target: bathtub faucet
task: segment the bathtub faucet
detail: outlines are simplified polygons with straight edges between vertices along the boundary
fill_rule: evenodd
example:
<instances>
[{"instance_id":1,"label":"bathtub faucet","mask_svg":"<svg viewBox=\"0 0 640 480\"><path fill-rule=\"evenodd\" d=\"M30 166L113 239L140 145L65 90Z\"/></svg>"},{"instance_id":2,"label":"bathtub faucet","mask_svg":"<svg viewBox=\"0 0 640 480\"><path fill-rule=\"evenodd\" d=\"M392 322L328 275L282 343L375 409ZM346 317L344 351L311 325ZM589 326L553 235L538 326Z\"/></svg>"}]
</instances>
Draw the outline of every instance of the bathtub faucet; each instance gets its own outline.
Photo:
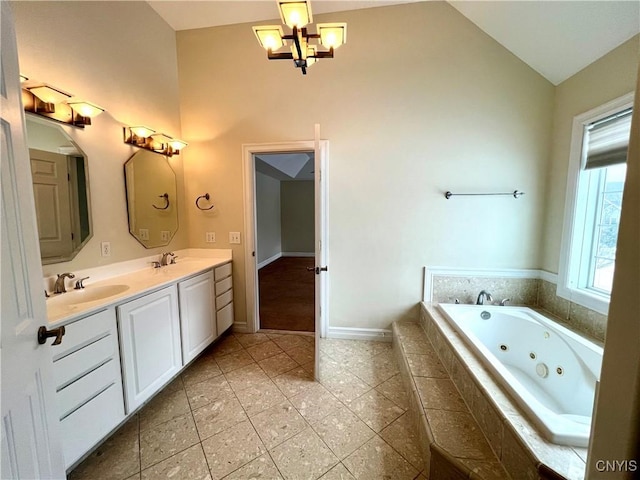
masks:
<instances>
[{"instance_id":1,"label":"bathtub faucet","mask_svg":"<svg viewBox=\"0 0 640 480\"><path fill-rule=\"evenodd\" d=\"M484 290L482 290L479 294L477 298L476 305L484 305L484 301L485 299L490 302L494 300L493 299L490 293Z\"/></svg>"}]
</instances>

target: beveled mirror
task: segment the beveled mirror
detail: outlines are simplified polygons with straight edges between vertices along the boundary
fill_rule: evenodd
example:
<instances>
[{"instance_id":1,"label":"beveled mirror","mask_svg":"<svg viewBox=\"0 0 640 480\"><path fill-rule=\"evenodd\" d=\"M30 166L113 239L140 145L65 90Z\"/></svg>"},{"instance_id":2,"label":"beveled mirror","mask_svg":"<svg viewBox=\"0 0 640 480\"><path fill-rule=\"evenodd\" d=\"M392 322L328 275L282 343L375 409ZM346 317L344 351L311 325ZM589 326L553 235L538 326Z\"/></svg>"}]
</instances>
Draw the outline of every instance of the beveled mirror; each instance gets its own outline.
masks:
<instances>
[{"instance_id":1,"label":"beveled mirror","mask_svg":"<svg viewBox=\"0 0 640 480\"><path fill-rule=\"evenodd\" d=\"M124 165L129 225L129 231L146 249L168 245L178 229L177 193L176 176L166 157L149 151L141 150L134 154Z\"/></svg>"},{"instance_id":2,"label":"beveled mirror","mask_svg":"<svg viewBox=\"0 0 640 480\"><path fill-rule=\"evenodd\" d=\"M72 260L92 236L91 207L89 188L87 157L65 132L62 127L50 121L27 115L26 120L27 141L29 150L42 265Z\"/></svg>"}]
</instances>

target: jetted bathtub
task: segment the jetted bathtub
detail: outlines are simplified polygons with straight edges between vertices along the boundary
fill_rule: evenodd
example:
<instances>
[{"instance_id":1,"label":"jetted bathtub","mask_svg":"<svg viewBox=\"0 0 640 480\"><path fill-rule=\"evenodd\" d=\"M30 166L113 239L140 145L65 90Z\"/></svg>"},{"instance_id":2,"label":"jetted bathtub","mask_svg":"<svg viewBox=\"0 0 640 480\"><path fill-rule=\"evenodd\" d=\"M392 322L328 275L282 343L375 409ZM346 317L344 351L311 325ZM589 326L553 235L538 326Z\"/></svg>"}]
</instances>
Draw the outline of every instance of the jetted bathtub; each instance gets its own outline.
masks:
<instances>
[{"instance_id":1,"label":"jetted bathtub","mask_svg":"<svg viewBox=\"0 0 640 480\"><path fill-rule=\"evenodd\" d=\"M439 306L445 317L466 341L496 378L513 397L546 439L555 444L583 447L588 447L596 383L599 379L603 352L601 348L540 314L526 307L440 304Z\"/></svg>"}]
</instances>

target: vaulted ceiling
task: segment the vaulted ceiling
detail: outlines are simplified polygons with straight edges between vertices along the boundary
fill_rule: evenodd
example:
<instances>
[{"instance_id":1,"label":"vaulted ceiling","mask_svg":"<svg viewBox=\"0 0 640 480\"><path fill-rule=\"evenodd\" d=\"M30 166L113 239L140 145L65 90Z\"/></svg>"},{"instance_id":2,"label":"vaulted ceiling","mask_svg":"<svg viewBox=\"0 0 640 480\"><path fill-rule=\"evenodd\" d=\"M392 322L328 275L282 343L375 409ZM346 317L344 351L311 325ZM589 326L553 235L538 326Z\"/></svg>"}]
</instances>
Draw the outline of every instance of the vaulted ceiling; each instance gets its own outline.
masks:
<instances>
[{"instance_id":1,"label":"vaulted ceiling","mask_svg":"<svg viewBox=\"0 0 640 480\"><path fill-rule=\"evenodd\" d=\"M559 0L535 1L477 1L449 1L451 5L489 35L554 84L557 85L624 42L640 32L640 0L567 1ZM277 2L261 0L165 1L147 1L175 31L222 25L270 20L278 17ZM313 12L317 14L416 2L416 0L312 0Z\"/></svg>"}]
</instances>

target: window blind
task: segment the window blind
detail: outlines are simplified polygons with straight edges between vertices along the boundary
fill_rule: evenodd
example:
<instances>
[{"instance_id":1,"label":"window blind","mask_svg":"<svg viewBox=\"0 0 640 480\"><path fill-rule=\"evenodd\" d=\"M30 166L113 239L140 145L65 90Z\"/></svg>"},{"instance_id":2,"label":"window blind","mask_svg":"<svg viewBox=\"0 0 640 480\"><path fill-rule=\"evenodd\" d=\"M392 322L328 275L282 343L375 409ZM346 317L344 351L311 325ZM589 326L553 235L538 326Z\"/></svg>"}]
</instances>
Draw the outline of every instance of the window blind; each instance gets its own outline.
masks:
<instances>
[{"instance_id":1,"label":"window blind","mask_svg":"<svg viewBox=\"0 0 640 480\"><path fill-rule=\"evenodd\" d=\"M587 152L585 170L607 167L613 165L626 162L631 125L632 109L629 108L614 115L590 124L587 128Z\"/></svg>"}]
</instances>

